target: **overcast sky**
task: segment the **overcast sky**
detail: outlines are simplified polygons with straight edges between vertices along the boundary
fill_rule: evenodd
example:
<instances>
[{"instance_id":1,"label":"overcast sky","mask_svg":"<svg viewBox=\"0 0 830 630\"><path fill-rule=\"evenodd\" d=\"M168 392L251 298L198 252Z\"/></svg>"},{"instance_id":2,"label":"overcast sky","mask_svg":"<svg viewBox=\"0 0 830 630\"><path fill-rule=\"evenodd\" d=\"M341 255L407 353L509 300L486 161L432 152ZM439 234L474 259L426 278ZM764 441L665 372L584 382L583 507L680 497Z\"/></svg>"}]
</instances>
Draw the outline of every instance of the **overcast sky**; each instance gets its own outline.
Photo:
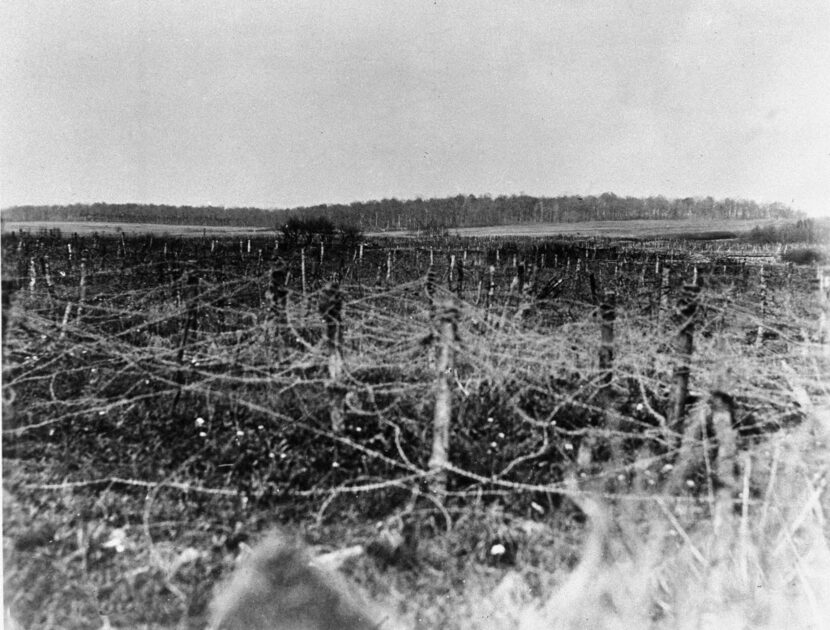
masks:
<instances>
[{"instance_id":1,"label":"overcast sky","mask_svg":"<svg viewBox=\"0 0 830 630\"><path fill-rule=\"evenodd\" d=\"M441 196L460 193L597 194L736 197L783 202L811 212L830 215L830 0L676 1L444 1L202 2L1 0L0 13L0 205L105 201L281 207L394 197Z\"/></svg>"}]
</instances>

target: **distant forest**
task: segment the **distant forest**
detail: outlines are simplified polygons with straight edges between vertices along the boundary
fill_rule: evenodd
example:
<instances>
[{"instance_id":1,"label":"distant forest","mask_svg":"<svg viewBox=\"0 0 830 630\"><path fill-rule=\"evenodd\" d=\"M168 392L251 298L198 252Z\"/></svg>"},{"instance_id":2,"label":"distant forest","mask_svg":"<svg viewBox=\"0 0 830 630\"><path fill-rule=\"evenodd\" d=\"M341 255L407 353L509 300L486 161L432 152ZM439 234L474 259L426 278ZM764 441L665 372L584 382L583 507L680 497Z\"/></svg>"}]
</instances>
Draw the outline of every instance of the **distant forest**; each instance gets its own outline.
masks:
<instances>
[{"instance_id":1,"label":"distant forest","mask_svg":"<svg viewBox=\"0 0 830 630\"><path fill-rule=\"evenodd\" d=\"M3 221L82 221L277 228L291 219L327 219L337 226L353 226L365 231L400 230L441 230L450 228L501 225L520 223L574 222L599 220L670 219L700 218L705 219L731 219L800 218L804 215L781 203L763 204L745 200L702 198L667 199L661 196L644 198L620 197L610 192L596 196L535 197L522 195L492 197L488 196L461 195L447 198L403 200L391 199L343 204L327 204L289 209L265 209L248 207L184 206L145 204L114 204L102 203L55 206L16 206L2 210Z\"/></svg>"}]
</instances>

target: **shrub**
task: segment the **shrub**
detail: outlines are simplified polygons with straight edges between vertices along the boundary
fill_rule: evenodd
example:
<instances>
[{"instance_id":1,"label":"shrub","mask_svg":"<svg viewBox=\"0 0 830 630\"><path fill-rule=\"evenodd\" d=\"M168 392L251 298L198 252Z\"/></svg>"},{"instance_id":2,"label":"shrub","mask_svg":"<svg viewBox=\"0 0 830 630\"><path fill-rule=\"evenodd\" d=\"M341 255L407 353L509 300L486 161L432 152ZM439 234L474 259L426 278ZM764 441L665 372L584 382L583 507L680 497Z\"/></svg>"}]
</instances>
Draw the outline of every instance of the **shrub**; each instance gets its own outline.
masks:
<instances>
[{"instance_id":1,"label":"shrub","mask_svg":"<svg viewBox=\"0 0 830 630\"><path fill-rule=\"evenodd\" d=\"M830 234L826 224L819 223L811 219L804 219L796 222L777 226L771 225L763 227L757 226L743 237L744 242L762 245L766 244L787 243L817 243L826 242Z\"/></svg>"},{"instance_id":2,"label":"shrub","mask_svg":"<svg viewBox=\"0 0 830 630\"><path fill-rule=\"evenodd\" d=\"M341 239L341 243L348 248L354 247L360 244L363 240L364 236L363 232L358 225L345 223L339 226L338 229Z\"/></svg>"},{"instance_id":3,"label":"shrub","mask_svg":"<svg viewBox=\"0 0 830 630\"><path fill-rule=\"evenodd\" d=\"M810 265L818 263L825 263L826 257L823 252L815 248L799 248L785 252L781 257L782 262L789 262L800 265Z\"/></svg>"},{"instance_id":4,"label":"shrub","mask_svg":"<svg viewBox=\"0 0 830 630\"><path fill-rule=\"evenodd\" d=\"M326 243L330 242L335 232L335 226L330 220L324 217L320 217L300 218L292 217L282 225L281 230L286 242L290 245L305 247L311 244L315 237L320 237Z\"/></svg>"}]
</instances>

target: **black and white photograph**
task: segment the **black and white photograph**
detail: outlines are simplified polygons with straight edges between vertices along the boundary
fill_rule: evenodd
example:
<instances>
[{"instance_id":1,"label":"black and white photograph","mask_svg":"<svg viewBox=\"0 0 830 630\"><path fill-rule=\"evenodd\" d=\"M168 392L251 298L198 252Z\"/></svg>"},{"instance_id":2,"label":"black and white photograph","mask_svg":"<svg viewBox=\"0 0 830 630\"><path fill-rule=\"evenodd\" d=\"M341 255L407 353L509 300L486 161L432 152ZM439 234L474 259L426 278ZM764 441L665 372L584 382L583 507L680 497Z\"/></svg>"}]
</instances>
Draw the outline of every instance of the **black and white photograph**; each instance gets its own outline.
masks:
<instances>
[{"instance_id":1,"label":"black and white photograph","mask_svg":"<svg viewBox=\"0 0 830 630\"><path fill-rule=\"evenodd\" d=\"M2 284L2 625L11 630L697 630L817 630L830 627L830 6L826 0L0 0L0 249Z\"/></svg>"}]
</instances>

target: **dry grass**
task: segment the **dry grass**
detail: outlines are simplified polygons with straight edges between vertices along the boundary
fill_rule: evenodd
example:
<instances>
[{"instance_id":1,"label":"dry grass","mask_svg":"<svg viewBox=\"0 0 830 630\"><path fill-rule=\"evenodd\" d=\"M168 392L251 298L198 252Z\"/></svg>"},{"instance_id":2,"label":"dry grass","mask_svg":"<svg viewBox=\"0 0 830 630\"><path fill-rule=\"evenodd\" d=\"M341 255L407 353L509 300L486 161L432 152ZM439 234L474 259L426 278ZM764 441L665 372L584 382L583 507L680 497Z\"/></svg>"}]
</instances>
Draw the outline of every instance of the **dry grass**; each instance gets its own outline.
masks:
<instances>
[{"instance_id":1,"label":"dry grass","mask_svg":"<svg viewBox=\"0 0 830 630\"><path fill-rule=\"evenodd\" d=\"M686 512L666 498L655 497L638 506L622 497L614 506L596 503L591 515L592 529L579 564L552 596L536 604L501 607L502 615L518 621L520 628L614 629L619 628L824 628L830 620L830 551L827 534L826 450L822 461L813 461L830 439L830 416L813 416L815 424L771 439L743 457L746 489L734 504L701 506ZM748 496L752 476L767 478L766 493L755 501ZM516 627L512 624L496 623L485 627Z\"/></svg>"}]
</instances>

